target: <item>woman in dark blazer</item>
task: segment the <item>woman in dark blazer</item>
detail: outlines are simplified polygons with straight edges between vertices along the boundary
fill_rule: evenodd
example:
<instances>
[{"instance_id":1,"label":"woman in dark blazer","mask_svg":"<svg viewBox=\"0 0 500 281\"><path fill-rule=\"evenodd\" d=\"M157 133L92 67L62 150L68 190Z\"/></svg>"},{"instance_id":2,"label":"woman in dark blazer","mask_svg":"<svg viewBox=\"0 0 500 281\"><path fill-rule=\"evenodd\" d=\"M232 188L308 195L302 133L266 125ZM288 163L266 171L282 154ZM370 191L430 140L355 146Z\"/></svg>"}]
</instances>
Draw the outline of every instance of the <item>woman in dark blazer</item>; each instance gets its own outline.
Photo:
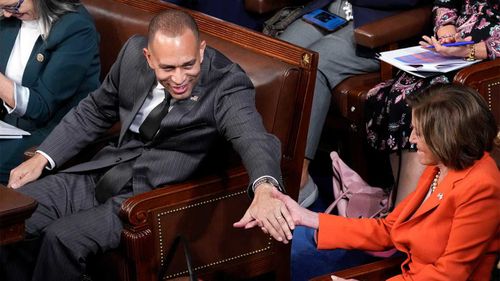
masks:
<instances>
[{"instance_id":1,"label":"woman in dark blazer","mask_svg":"<svg viewBox=\"0 0 500 281\"><path fill-rule=\"evenodd\" d=\"M99 49L99 39L92 18L78 0L0 0L0 91L0 120L27 131L32 135L18 139L0 139L0 183L6 183L11 169L22 162L25 150L42 142L67 111L90 92L98 87L100 70Z\"/></svg>"}]
</instances>

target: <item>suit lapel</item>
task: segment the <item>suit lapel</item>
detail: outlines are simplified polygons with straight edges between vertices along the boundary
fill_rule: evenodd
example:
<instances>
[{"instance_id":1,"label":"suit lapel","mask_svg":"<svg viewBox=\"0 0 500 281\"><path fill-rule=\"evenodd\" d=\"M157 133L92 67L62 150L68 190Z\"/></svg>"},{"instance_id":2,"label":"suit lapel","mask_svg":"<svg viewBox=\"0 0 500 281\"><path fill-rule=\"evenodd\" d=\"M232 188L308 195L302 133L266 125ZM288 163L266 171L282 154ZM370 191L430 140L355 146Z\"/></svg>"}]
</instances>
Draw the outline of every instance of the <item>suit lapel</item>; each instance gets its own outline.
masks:
<instances>
[{"instance_id":1,"label":"suit lapel","mask_svg":"<svg viewBox=\"0 0 500 281\"><path fill-rule=\"evenodd\" d=\"M136 84L135 89L132 93L141 93L133 95L134 99L134 105L132 111L128 114L127 119L123 121L121 128L118 144L120 146L126 131L127 131L137 113L142 106L146 98L154 85L156 80L154 72L150 69L146 62L145 67L140 75L139 73L140 79Z\"/></svg>"},{"instance_id":2,"label":"suit lapel","mask_svg":"<svg viewBox=\"0 0 500 281\"><path fill-rule=\"evenodd\" d=\"M461 171L449 170L447 174L440 184L439 183L435 190L423 204L417 209L415 213L408 221L416 219L432 210L438 206L443 200L445 200L450 193L453 189L456 182L464 178L467 174L473 167L470 167ZM429 186L437 170L433 174L427 186ZM413 200L419 203L422 200Z\"/></svg>"},{"instance_id":3,"label":"suit lapel","mask_svg":"<svg viewBox=\"0 0 500 281\"><path fill-rule=\"evenodd\" d=\"M48 54L46 51L46 44L40 35L36 41L29 58L23 74L22 85L26 85L28 86L33 84L39 76L40 69L48 59ZM7 64L13 47L21 26L21 21L17 20L9 20L2 20L5 25L0 32L0 53L0 72L5 73ZM36 56L40 53L42 56L38 57Z\"/></svg>"},{"instance_id":4,"label":"suit lapel","mask_svg":"<svg viewBox=\"0 0 500 281\"><path fill-rule=\"evenodd\" d=\"M39 78L39 74L42 67L49 58L50 53L46 51L47 47L47 42L45 42L40 35L36 41L29 58L26 66L25 71L23 74L22 85L31 85Z\"/></svg>"},{"instance_id":5,"label":"suit lapel","mask_svg":"<svg viewBox=\"0 0 500 281\"><path fill-rule=\"evenodd\" d=\"M419 181L415 191L415 196L409 201L407 206L402 212L398 220L404 223L404 222L408 221L413 214L414 214L421 204L427 193L430 185L434 177L437 172L437 168L435 167L426 169L422 176L421 180Z\"/></svg>"},{"instance_id":6,"label":"suit lapel","mask_svg":"<svg viewBox=\"0 0 500 281\"><path fill-rule=\"evenodd\" d=\"M2 19L2 25L4 25L0 27L0 72L5 73L6 68L11 52L21 26L21 21L12 19Z\"/></svg>"},{"instance_id":7,"label":"suit lapel","mask_svg":"<svg viewBox=\"0 0 500 281\"><path fill-rule=\"evenodd\" d=\"M183 117L189 114L194 107L200 100L202 97L203 90L203 86L198 85L194 88L190 97L184 100L178 101L175 102L171 110L165 117L162 121L160 130L159 135L154 140L159 140L168 135L177 128L180 121Z\"/></svg>"},{"instance_id":8,"label":"suit lapel","mask_svg":"<svg viewBox=\"0 0 500 281\"><path fill-rule=\"evenodd\" d=\"M468 172L473 168L471 166L470 168L460 171L449 170L448 173L442 181L436 188L435 190L416 212L412 219L420 216L424 214L438 206L442 201L446 199L446 198L453 189L456 182L464 178Z\"/></svg>"},{"instance_id":9,"label":"suit lapel","mask_svg":"<svg viewBox=\"0 0 500 281\"><path fill-rule=\"evenodd\" d=\"M200 102L205 92L206 84L206 80L210 81L207 76L210 74L209 67L210 63L208 63L209 59L207 50L204 55L204 63L201 64L200 78L198 82L195 86L189 98L175 103L172 109L162 121L162 125L160 131L161 136L163 136L173 129L177 128L180 121L182 117L186 116L193 108L196 104Z\"/></svg>"}]
</instances>

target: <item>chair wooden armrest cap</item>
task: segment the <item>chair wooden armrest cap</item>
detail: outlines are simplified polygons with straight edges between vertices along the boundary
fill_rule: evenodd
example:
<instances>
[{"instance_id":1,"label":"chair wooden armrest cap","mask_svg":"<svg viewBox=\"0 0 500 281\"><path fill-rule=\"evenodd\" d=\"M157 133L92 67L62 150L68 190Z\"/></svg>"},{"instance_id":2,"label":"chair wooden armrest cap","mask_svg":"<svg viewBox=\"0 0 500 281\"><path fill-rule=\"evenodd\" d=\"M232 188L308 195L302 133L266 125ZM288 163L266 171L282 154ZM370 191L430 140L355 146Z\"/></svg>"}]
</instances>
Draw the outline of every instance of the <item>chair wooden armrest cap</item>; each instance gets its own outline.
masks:
<instances>
[{"instance_id":1,"label":"chair wooden armrest cap","mask_svg":"<svg viewBox=\"0 0 500 281\"><path fill-rule=\"evenodd\" d=\"M401 256L397 256L358 266L346 269L332 273L313 278L311 281L331 281L331 275L333 275L347 279L352 278L365 281L370 280L377 281L381 280L385 280L393 276L397 275L401 273L401 265L405 258Z\"/></svg>"},{"instance_id":2,"label":"chair wooden armrest cap","mask_svg":"<svg viewBox=\"0 0 500 281\"><path fill-rule=\"evenodd\" d=\"M28 218L36 208L38 203L34 199L30 197L15 191L0 184L0 188L2 189L2 195L0 198L0 226L4 226L12 223L12 220L16 220L21 218L24 219Z\"/></svg>"},{"instance_id":3,"label":"chair wooden armrest cap","mask_svg":"<svg viewBox=\"0 0 500 281\"><path fill-rule=\"evenodd\" d=\"M430 28L432 22L431 17L431 6L422 6L390 16L356 28L354 32L355 41L360 45L373 49L411 38L426 33Z\"/></svg>"},{"instance_id":4,"label":"chair wooden armrest cap","mask_svg":"<svg viewBox=\"0 0 500 281\"><path fill-rule=\"evenodd\" d=\"M0 245L12 243L24 239L25 231L24 221L31 216L38 204L34 199L4 186L0 184Z\"/></svg>"},{"instance_id":5,"label":"chair wooden armrest cap","mask_svg":"<svg viewBox=\"0 0 500 281\"><path fill-rule=\"evenodd\" d=\"M245 0L244 2L245 8L247 11L259 14L259 15L269 13L277 10L287 5L290 5L292 1L286 0Z\"/></svg>"},{"instance_id":6,"label":"chair wooden armrest cap","mask_svg":"<svg viewBox=\"0 0 500 281\"><path fill-rule=\"evenodd\" d=\"M463 84L476 83L486 79L490 79L494 77L498 77L500 72L500 59L496 59L489 61L484 61L467 67L462 69L456 74L454 78L454 82Z\"/></svg>"}]
</instances>

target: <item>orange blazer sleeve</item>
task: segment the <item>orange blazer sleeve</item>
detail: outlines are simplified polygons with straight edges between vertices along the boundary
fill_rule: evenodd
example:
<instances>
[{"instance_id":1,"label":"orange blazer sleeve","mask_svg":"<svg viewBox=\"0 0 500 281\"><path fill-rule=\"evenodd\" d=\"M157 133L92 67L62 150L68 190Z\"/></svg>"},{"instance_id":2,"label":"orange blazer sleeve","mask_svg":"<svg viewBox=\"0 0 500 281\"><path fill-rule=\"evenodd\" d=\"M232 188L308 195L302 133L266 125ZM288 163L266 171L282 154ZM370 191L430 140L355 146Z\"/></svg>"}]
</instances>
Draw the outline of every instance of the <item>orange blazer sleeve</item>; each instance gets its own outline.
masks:
<instances>
[{"instance_id":1,"label":"orange blazer sleeve","mask_svg":"<svg viewBox=\"0 0 500 281\"><path fill-rule=\"evenodd\" d=\"M349 218L327 214L319 214L319 223L317 245L317 249L334 249L338 248L347 249L355 249L373 251L380 251L388 249L394 246L390 237L390 231L395 221L399 216L400 212L404 209L408 202L413 197L413 193L406 197L388 216L382 219L354 218Z\"/></svg>"}]
</instances>

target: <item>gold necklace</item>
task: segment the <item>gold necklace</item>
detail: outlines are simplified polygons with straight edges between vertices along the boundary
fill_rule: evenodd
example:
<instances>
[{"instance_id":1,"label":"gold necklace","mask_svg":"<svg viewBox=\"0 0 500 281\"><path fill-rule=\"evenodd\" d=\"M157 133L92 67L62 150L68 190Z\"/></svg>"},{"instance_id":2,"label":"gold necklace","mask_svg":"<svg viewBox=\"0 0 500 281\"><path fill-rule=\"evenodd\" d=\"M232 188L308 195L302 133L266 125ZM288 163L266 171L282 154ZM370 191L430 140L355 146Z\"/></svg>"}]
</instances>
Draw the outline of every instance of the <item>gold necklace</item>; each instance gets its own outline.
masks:
<instances>
[{"instance_id":1,"label":"gold necklace","mask_svg":"<svg viewBox=\"0 0 500 281\"><path fill-rule=\"evenodd\" d=\"M438 184L439 176L440 178L441 171L439 170L435 176L431 184L430 188L431 190L431 195L434 192Z\"/></svg>"}]
</instances>

